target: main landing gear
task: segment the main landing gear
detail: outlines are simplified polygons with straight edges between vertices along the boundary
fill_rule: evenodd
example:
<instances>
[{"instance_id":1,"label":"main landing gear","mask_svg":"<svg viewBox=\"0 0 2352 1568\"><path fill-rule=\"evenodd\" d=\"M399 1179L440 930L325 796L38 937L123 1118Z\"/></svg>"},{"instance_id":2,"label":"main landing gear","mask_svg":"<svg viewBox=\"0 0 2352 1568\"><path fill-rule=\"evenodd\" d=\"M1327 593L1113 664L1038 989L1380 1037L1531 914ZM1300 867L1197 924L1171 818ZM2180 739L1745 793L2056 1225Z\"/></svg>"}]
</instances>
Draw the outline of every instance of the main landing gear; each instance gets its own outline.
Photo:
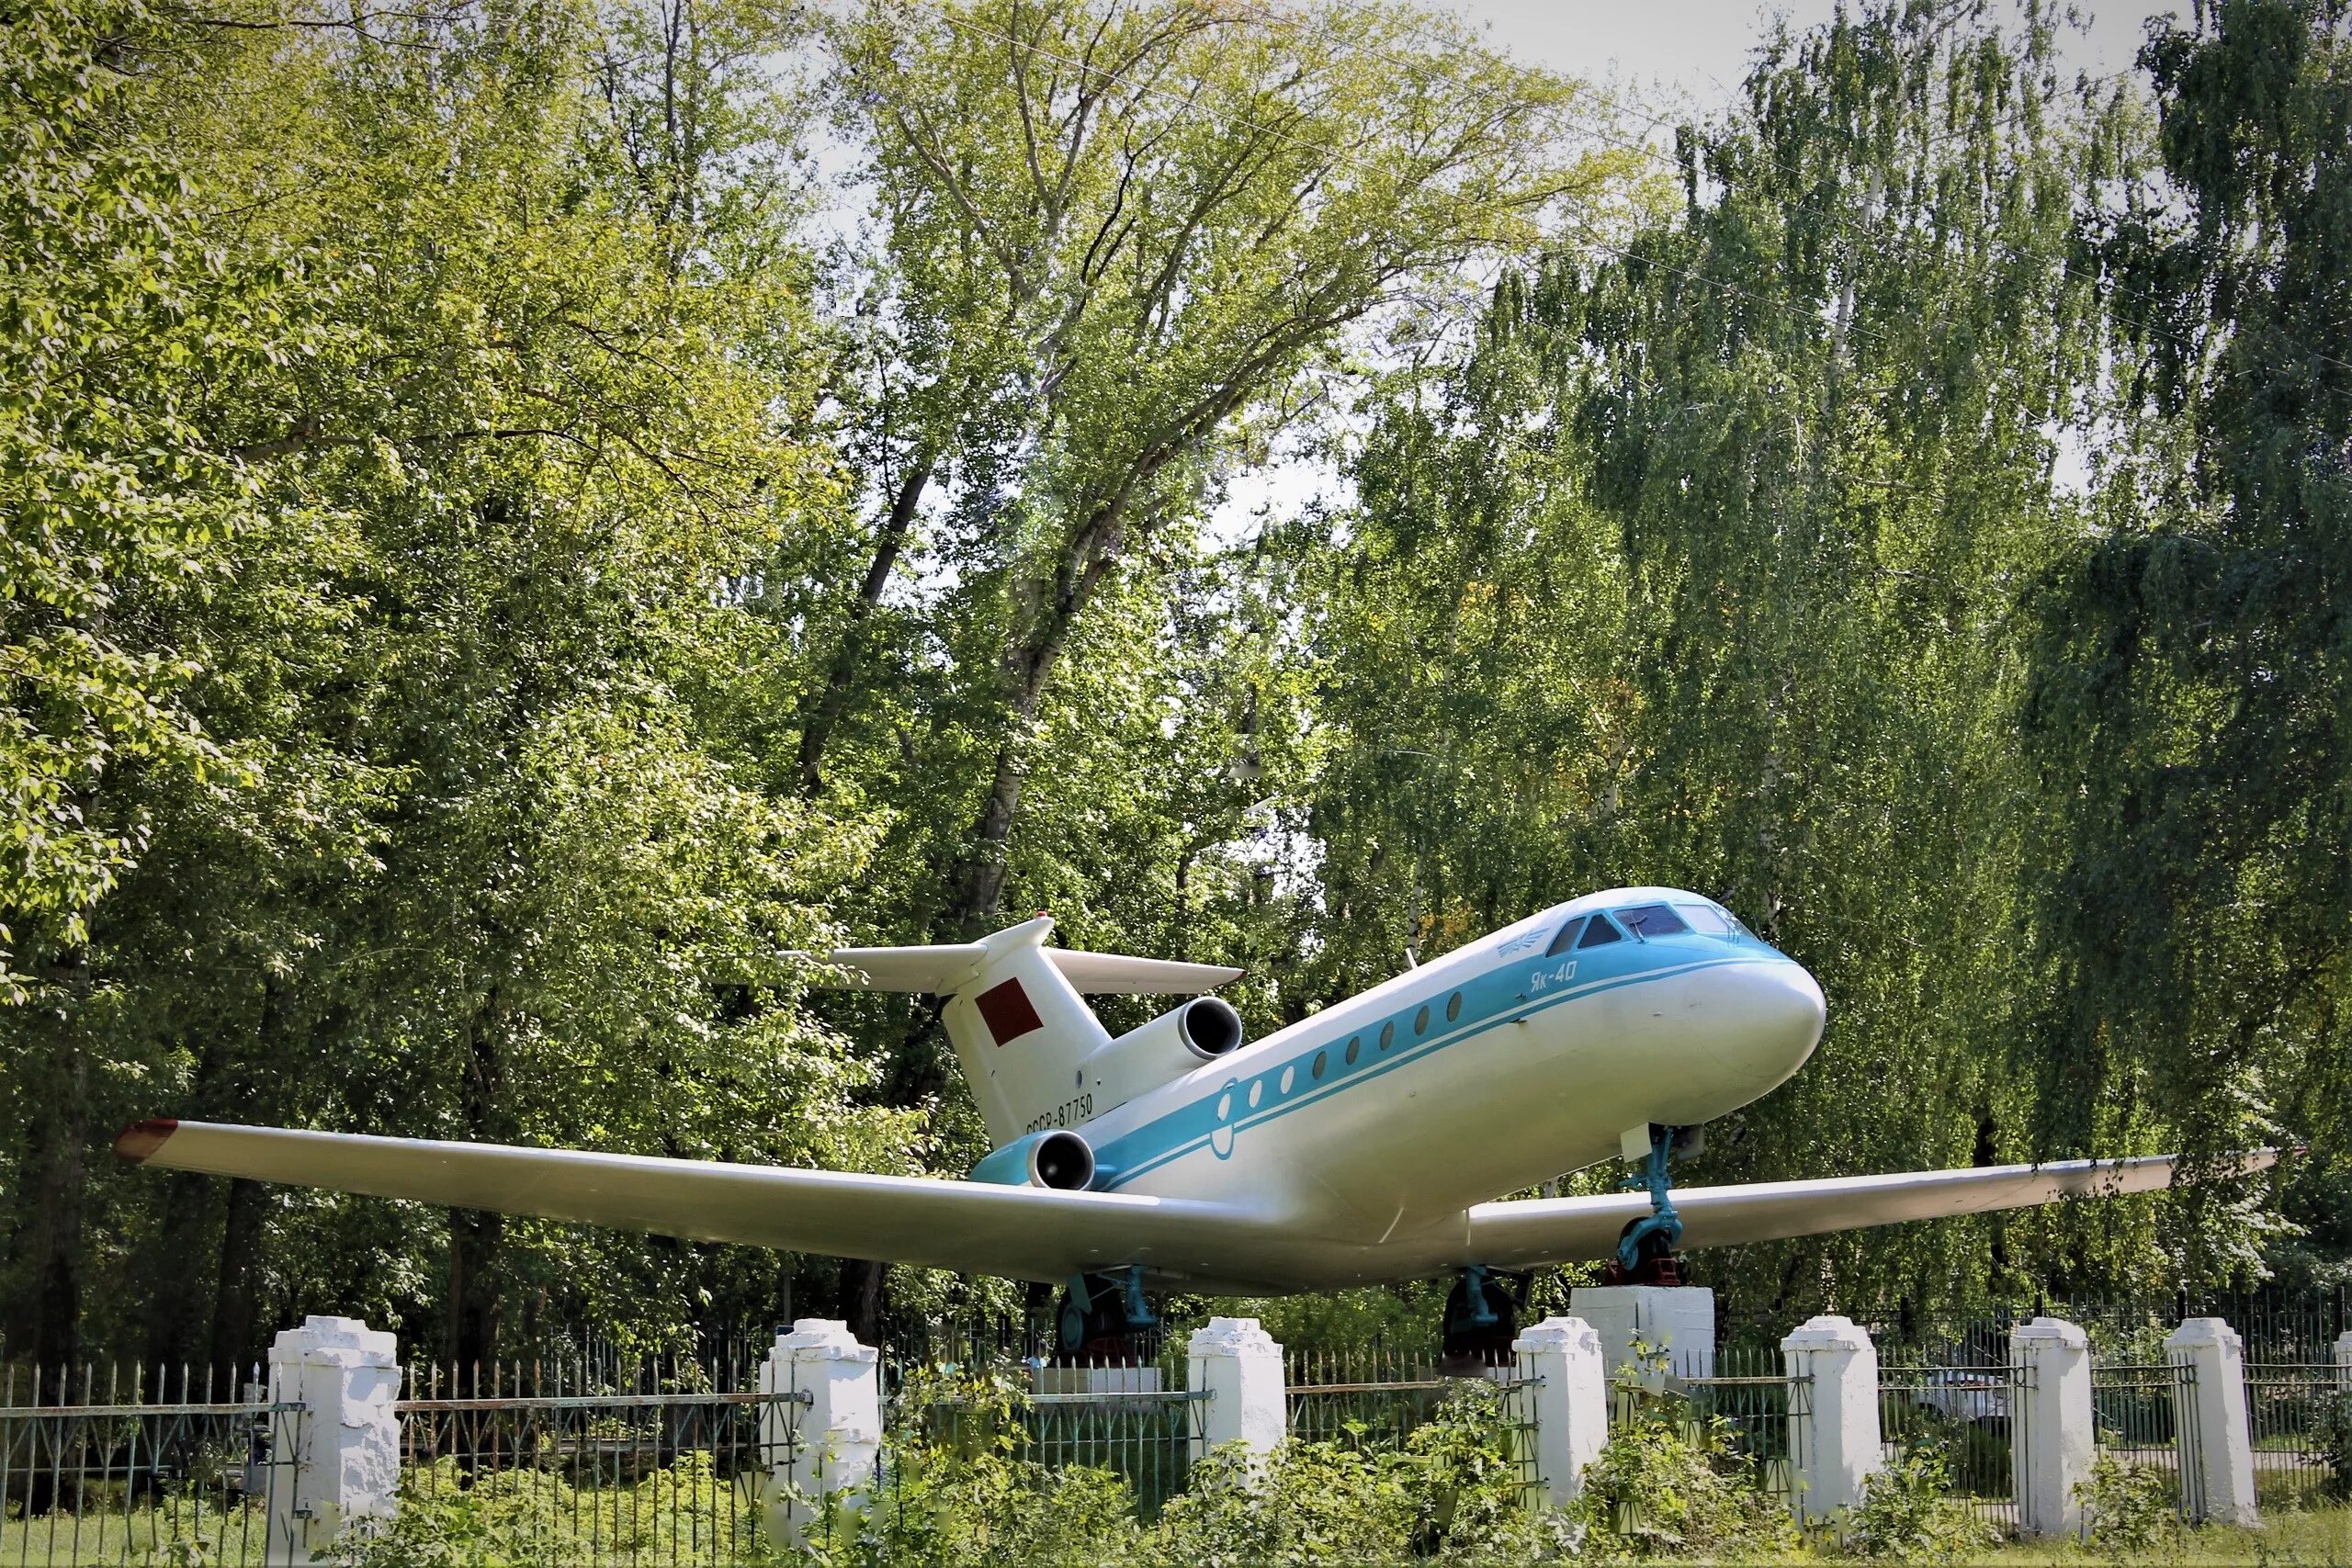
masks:
<instances>
[{"instance_id":1,"label":"main landing gear","mask_svg":"<svg viewBox=\"0 0 2352 1568\"><path fill-rule=\"evenodd\" d=\"M1442 1324L1442 1357L1445 1362L1491 1366L1510 1360L1520 1309L1524 1305L1529 1280L1526 1274L1506 1273L1473 1264L1461 1269L1446 1301Z\"/></svg>"},{"instance_id":2,"label":"main landing gear","mask_svg":"<svg viewBox=\"0 0 2352 1568\"><path fill-rule=\"evenodd\" d=\"M1057 1360L1087 1364L1125 1364L1135 1359L1134 1337L1157 1328L1160 1323L1143 1295L1143 1269L1132 1267L1114 1272L1080 1274L1070 1279L1059 1300L1056 1315Z\"/></svg>"}]
</instances>

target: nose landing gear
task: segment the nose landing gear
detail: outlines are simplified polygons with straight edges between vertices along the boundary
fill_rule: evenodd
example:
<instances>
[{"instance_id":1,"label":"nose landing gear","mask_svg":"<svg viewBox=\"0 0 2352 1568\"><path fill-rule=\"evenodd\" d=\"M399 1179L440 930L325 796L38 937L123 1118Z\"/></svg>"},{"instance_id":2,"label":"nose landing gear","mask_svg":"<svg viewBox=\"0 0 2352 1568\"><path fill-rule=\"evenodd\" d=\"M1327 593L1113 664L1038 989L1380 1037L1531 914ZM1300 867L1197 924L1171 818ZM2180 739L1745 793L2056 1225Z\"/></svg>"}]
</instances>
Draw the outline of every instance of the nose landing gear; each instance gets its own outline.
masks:
<instances>
[{"instance_id":1,"label":"nose landing gear","mask_svg":"<svg viewBox=\"0 0 2352 1568\"><path fill-rule=\"evenodd\" d=\"M1621 1237L1616 1257L1603 1278L1607 1284L1679 1285L1681 1281L1674 1254L1682 1234L1682 1224L1671 1201L1668 1165L1678 1145L1694 1149L1699 1145L1695 1130L1652 1124L1650 1150L1641 1177L1628 1179L1626 1186L1646 1186L1652 1203L1652 1213L1629 1224Z\"/></svg>"}]
</instances>

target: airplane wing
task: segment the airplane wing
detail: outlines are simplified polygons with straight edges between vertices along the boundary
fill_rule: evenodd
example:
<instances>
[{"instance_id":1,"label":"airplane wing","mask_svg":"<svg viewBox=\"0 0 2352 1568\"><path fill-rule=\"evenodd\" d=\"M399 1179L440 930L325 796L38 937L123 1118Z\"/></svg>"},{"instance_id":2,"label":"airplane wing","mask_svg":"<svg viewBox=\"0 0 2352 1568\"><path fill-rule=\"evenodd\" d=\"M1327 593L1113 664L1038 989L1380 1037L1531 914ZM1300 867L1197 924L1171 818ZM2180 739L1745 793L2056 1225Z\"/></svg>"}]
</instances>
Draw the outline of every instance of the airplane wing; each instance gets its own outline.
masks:
<instances>
[{"instance_id":1,"label":"airplane wing","mask_svg":"<svg viewBox=\"0 0 2352 1568\"><path fill-rule=\"evenodd\" d=\"M2089 1160L1675 1190L1672 1201L1684 1224L1682 1249L1737 1245L1919 1220L2035 1206L2058 1201L2159 1190L2172 1185L2177 1156L2156 1156L2109 1161ZM1613 1252L1625 1224L1651 1212L1645 1193L1489 1202L1471 1207L1464 1259L1506 1269L1605 1258ZM2267 1168L2278 1159L2274 1149L2230 1156L2229 1173L2241 1174Z\"/></svg>"},{"instance_id":2,"label":"airplane wing","mask_svg":"<svg viewBox=\"0 0 2352 1568\"><path fill-rule=\"evenodd\" d=\"M1245 974L1236 967L1046 947L1042 952L1076 990L1083 994L1194 995L1208 993ZM854 988L950 995L971 981L987 951L979 942L909 947L842 949L823 955L830 963L851 972Z\"/></svg>"},{"instance_id":3,"label":"airplane wing","mask_svg":"<svg viewBox=\"0 0 2352 1568\"><path fill-rule=\"evenodd\" d=\"M931 1179L159 1120L136 1122L116 1138L114 1153L126 1162L730 1243L1050 1281L1087 1270L1141 1265L1182 1275L1231 1277L1236 1256L1273 1253L1286 1238L1244 1210L1209 1202Z\"/></svg>"}]
</instances>

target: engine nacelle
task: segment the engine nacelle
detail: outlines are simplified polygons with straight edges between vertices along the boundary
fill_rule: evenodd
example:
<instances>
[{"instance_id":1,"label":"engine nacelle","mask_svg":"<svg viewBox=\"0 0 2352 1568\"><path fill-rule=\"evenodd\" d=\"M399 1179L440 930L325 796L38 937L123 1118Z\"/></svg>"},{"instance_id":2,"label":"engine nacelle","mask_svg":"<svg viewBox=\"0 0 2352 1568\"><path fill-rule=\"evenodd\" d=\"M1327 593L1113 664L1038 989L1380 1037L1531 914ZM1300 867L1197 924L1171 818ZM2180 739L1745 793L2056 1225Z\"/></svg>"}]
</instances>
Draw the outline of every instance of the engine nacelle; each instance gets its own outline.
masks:
<instances>
[{"instance_id":1,"label":"engine nacelle","mask_svg":"<svg viewBox=\"0 0 2352 1568\"><path fill-rule=\"evenodd\" d=\"M1063 1190L1082 1190L1091 1183L1096 1168L1091 1148L1083 1136L1066 1129L1050 1129L1029 1134L990 1153L968 1173L971 1180L1008 1185L1024 1185Z\"/></svg>"},{"instance_id":2,"label":"engine nacelle","mask_svg":"<svg viewBox=\"0 0 2352 1568\"><path fill-rule=\"evenodd\" d=\"M1170 1082L1237 1050L1244 1042L1244 1029L1236 1009L1219 998L1205 996L1191 999L1155 1020L1102 1044L1080 1062L1080 1081L1093 1101L1087 1114L1098 1114Z\"/></svg>"}]
</instances>

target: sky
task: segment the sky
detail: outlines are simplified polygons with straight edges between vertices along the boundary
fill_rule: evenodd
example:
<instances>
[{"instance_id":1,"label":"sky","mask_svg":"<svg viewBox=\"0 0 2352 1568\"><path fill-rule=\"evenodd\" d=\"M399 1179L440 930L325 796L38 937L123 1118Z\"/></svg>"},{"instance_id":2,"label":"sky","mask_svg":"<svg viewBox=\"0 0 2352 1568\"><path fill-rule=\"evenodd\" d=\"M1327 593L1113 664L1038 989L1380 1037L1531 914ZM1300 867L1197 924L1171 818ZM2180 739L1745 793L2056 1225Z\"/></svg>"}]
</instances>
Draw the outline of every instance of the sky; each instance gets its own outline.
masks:
<instances>
[{"instance_id":1,"label":"sky","mask_svg":"<svg viewBox=\"0 0 2352 1568\"><path fill-rule=\"evenodd\" d=\"M1770 6L1749 0L1455 0L1447 7L1487 28L1495 44L1522 59L1577 76L1678 89L1702 110L1729 100L1744 73L1748 52L1773 16L1785 15L1795 30L1827 21L1837 9L1835 0L1789 0ZM2128 69L2142 39L2145 17L2170 12L2187 16L2188 2L2154 4L2144 0L2119 0L2089 13L2088 28L2065 51L2070 62L2098 77Z\"/></svg>"}]
</instances>

